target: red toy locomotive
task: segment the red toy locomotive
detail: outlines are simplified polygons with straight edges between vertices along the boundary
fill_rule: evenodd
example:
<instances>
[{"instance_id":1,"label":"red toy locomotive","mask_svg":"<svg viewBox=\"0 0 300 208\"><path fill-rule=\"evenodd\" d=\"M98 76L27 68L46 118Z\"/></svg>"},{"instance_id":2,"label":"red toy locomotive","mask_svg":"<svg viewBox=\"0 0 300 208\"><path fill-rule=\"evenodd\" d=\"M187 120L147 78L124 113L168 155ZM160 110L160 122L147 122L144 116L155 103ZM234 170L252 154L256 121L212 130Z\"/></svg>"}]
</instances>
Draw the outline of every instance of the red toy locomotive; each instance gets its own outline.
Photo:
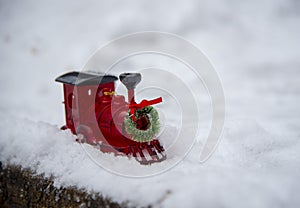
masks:
<instances>
[{"instance_id":1,"label":"red toy locomotive","mask_svg":"<svg viewBox=\"0 0 300 208\"><path fill-rule=\"evenodd\" d=\"M126 87L128 91L128 102L125 101L125 97L120 95L115 95L115 82L119 79L115 76L102 74L102 75L89 72L82 73L76 72L69 72L58 77L55 81L63 83L66 125L61 129L70 129L72 133L78 136L78 141L83 141L98 147L104 152L113 152L117 154L122 154L135 157L141 164L149 164L155 162L159 162L166 159L166 155L164 153L164 149L156 137L159 128L158 113L151 105L162 102L162 97L151 100L144 100L138 104L135 101L134 90L136 86L141 80L141 74L137 73L123 73L119 76L120 80Z\"/></svg>"}]
</instances>

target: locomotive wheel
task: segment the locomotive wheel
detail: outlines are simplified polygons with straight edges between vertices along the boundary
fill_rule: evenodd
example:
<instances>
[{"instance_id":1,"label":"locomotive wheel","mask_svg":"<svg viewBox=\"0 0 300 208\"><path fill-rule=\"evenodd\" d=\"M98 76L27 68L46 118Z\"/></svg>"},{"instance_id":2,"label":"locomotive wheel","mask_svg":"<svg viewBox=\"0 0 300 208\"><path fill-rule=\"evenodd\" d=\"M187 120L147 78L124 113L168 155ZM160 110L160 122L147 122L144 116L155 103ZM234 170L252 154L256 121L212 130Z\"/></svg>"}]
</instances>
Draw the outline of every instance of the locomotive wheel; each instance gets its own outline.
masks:
<instances>
[{"instance_id":1,"label":"locomotive wheel","mask_svg":"<svg viewBox=\"0 0 300 208\"><path fill-rule=\"evenodd\" d=\"M87 143L95 145L96 144L96 140L93 135L93 132L91 128L85 125L79 125L76 130L76 135L77 133L78 138L77 138L80 143Z\"/></svg>"}]
</instances>

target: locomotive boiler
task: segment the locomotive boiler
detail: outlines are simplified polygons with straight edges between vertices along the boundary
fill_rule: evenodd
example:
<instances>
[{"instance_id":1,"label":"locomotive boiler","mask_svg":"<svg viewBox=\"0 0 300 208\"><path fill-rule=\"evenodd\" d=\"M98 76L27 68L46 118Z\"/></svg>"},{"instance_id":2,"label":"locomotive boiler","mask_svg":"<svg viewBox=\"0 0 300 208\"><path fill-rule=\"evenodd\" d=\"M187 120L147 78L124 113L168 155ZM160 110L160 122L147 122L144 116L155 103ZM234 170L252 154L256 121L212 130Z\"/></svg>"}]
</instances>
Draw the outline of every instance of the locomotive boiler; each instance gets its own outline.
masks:
<instances>
[{"instance_id":1,"label":"locomotive boiler","mask_svg":"<svg viewBox=\"0 0 300 208\"><path fill-rule=\"evenodd\" d=\"M111 152L132 157L142 164L150 164L155 162L159 162L166 159L164 149L157 138L156 139L159 127L158 112L151 106L162 102L162 97L151 100L144 100L139 103L135 103L135 96L134 91L136 86L141 80L141 73L122 73L119 77L120 81L124 84L128 92L127 102L124 96L115 94L115 83L118 79L116 76L89 72L69 72L56 78L57 82L63 83L64 101L66 124L61 129L70 129L73 134L77 135L78 141L87 143L99 148L103 152Z\"/></svg>"}]
</instances>

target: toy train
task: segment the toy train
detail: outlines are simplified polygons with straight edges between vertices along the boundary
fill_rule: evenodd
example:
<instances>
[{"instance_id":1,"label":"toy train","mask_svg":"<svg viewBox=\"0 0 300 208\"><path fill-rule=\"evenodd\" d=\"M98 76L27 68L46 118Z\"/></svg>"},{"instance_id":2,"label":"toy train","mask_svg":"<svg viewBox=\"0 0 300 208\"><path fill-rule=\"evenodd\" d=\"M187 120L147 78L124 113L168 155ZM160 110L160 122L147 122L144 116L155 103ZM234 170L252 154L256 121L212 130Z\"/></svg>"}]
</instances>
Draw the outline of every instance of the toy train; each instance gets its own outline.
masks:
<instances>
[{"instance_id":1,"label":"toy train","mask_svg":"<svg viewBox=\"0 0 300 208\"><path fill-rule=\"evenodd\" d=\"M125 97L115 93L115 82L119 79L112 75L98 74L90 72L81 73L77 72L69 72L58 77L55 81L63 83L64 101L66 125L61 129L70 129L73 134L77 135L78 141L87 143L96 146L103 152L111 152L132 157L142 164L149 164L162 161L166 159L164 149L156 137L159 129L158 112L151 106L162 102L162 97L151 100L144 100L138 104L135 101L134 91L136 86L141 80L141 73L123 73L119 76L120 80L128 90L128 102L125 101Z\"/></svg>"}]
</instances>

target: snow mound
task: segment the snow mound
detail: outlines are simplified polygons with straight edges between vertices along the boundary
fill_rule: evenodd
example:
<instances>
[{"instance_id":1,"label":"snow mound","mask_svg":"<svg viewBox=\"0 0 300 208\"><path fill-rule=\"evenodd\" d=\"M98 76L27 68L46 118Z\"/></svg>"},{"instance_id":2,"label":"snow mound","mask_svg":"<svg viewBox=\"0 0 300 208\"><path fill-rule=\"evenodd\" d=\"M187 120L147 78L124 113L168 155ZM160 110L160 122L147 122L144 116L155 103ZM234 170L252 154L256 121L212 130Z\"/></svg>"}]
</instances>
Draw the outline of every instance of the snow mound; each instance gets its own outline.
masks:
<instances>
[{"instance_id":1,"label":"snow mound","mask_svg":"<svg viewBox=\"0 0 300 208\"><path fill-rule=\"evenodd\" d=\"M298 182L299 170L296 164L300 162L299 152L300 142L295 138L277 139L265 130L256 122L249 120L243 120L229 121L224 131L224 137L214 155L204 165L198 162L201 145L198 141L186 158L179 164L170 170L155 176L143 178L133 178L116 175L100 167L90 159L79 143L75 142L75 137L68 131L62 131L56 126L41 122L34 122L29 120L13 117L5 117L1 114L0 130L0 157L1 161L19 165L37 170L37 173L44 173L48 176L53 175L56 186L71 186L75 185L80 188L84 188L90 191L97 191L119 202L130 200L133 205L140 206L150 204L154 206L174 207L178 205L188 207L208 206L213 207L272 207L293 206L300 202L297 194L300 189L300 182ZM86 144L86 148L94 149L98 157L114 157L115 165L125 165L137 169L139 165L135 160L130 161L125 157L115 157L110 154L104 154Z\"/></svg>"}]
</instances>

